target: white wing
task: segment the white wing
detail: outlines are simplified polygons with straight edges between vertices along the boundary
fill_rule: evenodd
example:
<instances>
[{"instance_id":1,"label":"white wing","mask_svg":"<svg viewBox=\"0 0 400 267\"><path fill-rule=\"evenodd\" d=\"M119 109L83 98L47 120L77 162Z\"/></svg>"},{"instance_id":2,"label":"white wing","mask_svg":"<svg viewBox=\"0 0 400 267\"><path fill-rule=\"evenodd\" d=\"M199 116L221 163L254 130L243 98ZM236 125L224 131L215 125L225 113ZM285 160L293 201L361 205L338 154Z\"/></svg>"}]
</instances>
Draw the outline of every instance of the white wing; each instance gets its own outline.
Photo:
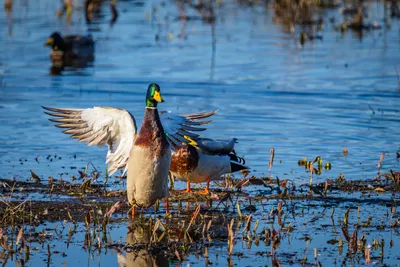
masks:
<instances>
[{"instance_id":1,"label":"white wing","mask_svg":"<svg viewBox=\"0 0 400 267\"><path fill-rule=\"evenodd\" d=\"M44 112L47 114L58 118L49 120L58 123L55 127L64 128L68 128L62 132L71 135L71 138L79 139L79 142L87 142L89 146L95 145L99 146L108 145L108 150L106 161L108 165L108 170L111 176L117 169L125 167L124 174L127 170L127 163L137 132L136 122L134 118L128 111L120 109L108 107L97 107L85 109L63 109L59 108L41 107L52 112Z\"/></svg>"},{"instance_id":2,"label":"white wing","mask_svg":"<svg viewBox=\"0 0 400 267\"><path fill-rule=\"evenodd\" d=\"M161 122L163 126L164 131L167 137L174 145L179 147L182 146L181 143L189 143L190 141L185 136L195 140L199 139L199 135L193 132L203 131L207 129L199 126L210 123L212 121L200 121L211 116L215 114L218 111L216 110L209 112L204 112L188 114L182 114L180 115L165 111L159 112Z\"/></svg>"}]
</instances>

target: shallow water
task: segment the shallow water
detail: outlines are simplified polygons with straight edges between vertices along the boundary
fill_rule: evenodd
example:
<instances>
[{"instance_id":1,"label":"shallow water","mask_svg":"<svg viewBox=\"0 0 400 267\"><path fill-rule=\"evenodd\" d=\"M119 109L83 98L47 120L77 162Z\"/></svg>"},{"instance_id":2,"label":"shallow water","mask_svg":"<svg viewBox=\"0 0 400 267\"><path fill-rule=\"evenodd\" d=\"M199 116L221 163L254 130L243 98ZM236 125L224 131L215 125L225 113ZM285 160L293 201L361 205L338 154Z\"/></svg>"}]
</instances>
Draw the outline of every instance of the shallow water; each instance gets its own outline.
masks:
<instances>
[{"instance_id":1,"label":"shallow water","mask_svg":"<svg viewBox=\"0 0 400 267\"><path fill-rule=\"evenodd\" d=\"M117 22L111 27L108 5L104 4L99 17L94 19L93 24L87 25L82 11L78 9L73 12L71 24L67 24L64 18L58 19L55 14L59 6L58 1L40 0L34 2L21 0L15 1L11 15L0 9L0 122L2 129L0 140L0 178L29 179L31 169L43 179L63 173L63 179L67 180L90 161L98 170L105 170L106 148L89 148L63 135L47 119L40 106L82 108L96 106L109 106L127 109L135 116L139 126L143 115L144 95L148 82L160 83L165 102L160 108L182 113L220 109L204 136L216 138L238 138L237 153L245 158L254 175L267 175L292 180L297 184L308 183L309 174L296 163L305 156L311 161L317 156L332 163L332 170L323 172L320 177L313 176L316 182L344 174L345 179L373 179L376 175L379 158L382 152L386 152L381 171L398 170L400 165L396 155L400 150L399 138L400 134L400 86L396 69L400 70L400 47L399 20L390 20L391 28L365 32L361 39L356 33L349 31L343 34L333 28L343 20L337 9L323 11L325 20L322 40L309 41L303 46L297 41L301 28L297 26L295 34L287 33L282 25L273 23L273 9L261 4L249 6L227 1L216 8L217 23L211 25L201 21L195 9L185 8L186 15L194 17L185 24L180 19L176 4L170 1L160 2L119 1L117 6L120 13ZM91 33L96 41L96 58L93 65L83 69L64 71L61 76L49 76L49 49L42 44L54 30L66 34L80 34ZM383 24L383 6L378 3L369 3L370 20ZM275 147L275 161L270 173L268 169L270 147ZM121 183L112 181L111 188L123 187ZM349 152L346 157L342 152L346 145ZM89 260L88 266L97 264L97 260ZM333 17L337 19L334 25L328 20ZM308 259L312 258L313 252L308 249ZM198 260L190 257L191 265ZM63 264L61 260L54 265Z\"/></svg>"},{"instance_id":2,"label":"shallow water","mask_svg":"<svg viewBox=\"0 0 400 267\"><path fill-rule=\"evenodd\" d=\"M397 246L400 241L400 234L398 228L390 228L387 223L399 218L399 212L392 213L381 205L382 199L375 203L365 200L358 216L356 205L350 201L329 201L323 202L319 200L286 202L281 216L271 216L268 211L277 207L278 201L268 201L268 203L255 203L259 208L251 213L252 217L249 231L245 231L246 219L240 219L231 212L235 207L224 212L227 220L223 223L229 223L228 217L233 215L236 243L232 255L228 257L225 237L214 237L211 243L200 238L194 243L187 242L185 246L192 247L187 255L180 254L184 262L169 260L156 247L163 247L163 241L157 242L152 239L154 234L145 231L146 224L123 221L109 224L105 235L92 222L88 228L82 223L75 224L67 220L54 223L44 223L37 227L25 226L24 237L29 243L31 253L26 265L73 266L79 265L96 266L117 266L120 261L127 257L127 266L210 266L214 264L229 266L241 264L248 266L278 266L273 263L275 259L283 266L289 265L302 266L366 266L362 250L353 253L344 237L343 216L345 210L350 209L349 218L350 223L346 231L351 236L356 229L358 239L365 238L366 244L371 245L376 239L379 245L371 247L371 265L384 266L397 266L400 259ZM279 229L281 220L286 227L290 225L295 228L292 232L281 231L280 245L276 248L276 257L271 256L271 242L265 239L265 229ZM169 240L182 241L174 235L176 225L192 215L174 211L173 219L166 219L163 224L169 228ZM213 220L210 233L224 226L219 220L215 221L217 213L209 213L197 223ZM382 211L379 216L372 216L370 226L355 226L365 223L371 215L371 210ZM22 262L23 252L13 260ZM331 207L335 207L335 213L331 216ZM150 215L155 223L158 216ZM115 217L119 218L127 216L122 213ZM145 248L151 242L157 245ZM163 230L156 237L162 236ZM205 252L206 246L208 250L208 256ZM254 227L258 220L258 228ZM10 238L16 238L8 233Z\"/></svg>"}]
</instances>

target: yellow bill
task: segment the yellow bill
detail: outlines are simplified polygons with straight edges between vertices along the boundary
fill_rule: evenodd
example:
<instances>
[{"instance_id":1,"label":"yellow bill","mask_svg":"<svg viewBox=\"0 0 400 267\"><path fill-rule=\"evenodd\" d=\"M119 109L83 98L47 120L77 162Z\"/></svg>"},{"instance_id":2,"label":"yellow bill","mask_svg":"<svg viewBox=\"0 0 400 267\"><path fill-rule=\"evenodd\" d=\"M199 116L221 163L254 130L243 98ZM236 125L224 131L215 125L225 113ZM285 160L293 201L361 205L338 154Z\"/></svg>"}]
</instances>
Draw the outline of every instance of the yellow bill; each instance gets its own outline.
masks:
<instances>
[{"instance_id":1,"label":"yellow bill","mask_svg":"<svg viewBox=\"0 0 400 267\"><path fill-rule=\"evenodd\" d=\"M164 100L161 96L160 92L158 91L157 90L154 94L154 97L153 98L158 102L164 102Z\"/></svg>"},{"instance_id":2,"label":"yellow bill","mask_svg":"<svg viewBox=\"0 0 400 267\"><path fill-rule=\"evenodd\" d=\"M54 42L54 39L53 38L49 38L44 44L46 46L52 46Z\"/></svg>"}]
</instances>

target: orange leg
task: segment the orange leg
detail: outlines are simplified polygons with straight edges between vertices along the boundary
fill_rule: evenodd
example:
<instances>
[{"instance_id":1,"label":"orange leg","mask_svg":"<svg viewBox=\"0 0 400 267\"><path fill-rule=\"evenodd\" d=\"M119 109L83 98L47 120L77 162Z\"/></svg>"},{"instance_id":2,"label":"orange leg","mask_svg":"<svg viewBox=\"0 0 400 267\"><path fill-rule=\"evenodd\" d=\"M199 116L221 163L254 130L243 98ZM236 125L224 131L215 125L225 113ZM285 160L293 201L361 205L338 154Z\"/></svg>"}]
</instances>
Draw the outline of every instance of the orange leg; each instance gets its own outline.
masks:
<instances>
[{"instance_id":1,"label":"orange leg","mask_svg":"<svg viewBox=\"0 0 400 267\"><path fill-rule=\"evenodd\" d=\"M166 216L170 215L169 214L169 202L167 198L165 201L166 212Z\"/></svg>"},{"instance_id":2,"label":"orange leg","mask_svg":"<svg viewBox=\"0 0 400 267\"><path fill-rule=\"evenodd\" d=\"M188 193L192 193L191 186L190 184L192 183L189 181L187 181L187 189L183 190L176 190L178 191Z\"/></svg>"},{"instance_id":3,"label":"orange leg","mask_svg":"<svg viewBox=\"0 0 400 267\"><path fill-rule=\"evenodd\" d=\"M201 194L208 195L210 193L209 188L210 182L210 178L207 178L207 184L205 190L198 192L195 193L197 194Z\"/></svg>"},{"instance_id":4,"label":"orange leg","mask_svg":"<svg viewBox=\"0 0 400 267\"><path fill-rule=\"evenodd\" d=\"M131 212L132 218L136 217L135 216L135 207L133 204Z\"/></svg>"}]
</instances>

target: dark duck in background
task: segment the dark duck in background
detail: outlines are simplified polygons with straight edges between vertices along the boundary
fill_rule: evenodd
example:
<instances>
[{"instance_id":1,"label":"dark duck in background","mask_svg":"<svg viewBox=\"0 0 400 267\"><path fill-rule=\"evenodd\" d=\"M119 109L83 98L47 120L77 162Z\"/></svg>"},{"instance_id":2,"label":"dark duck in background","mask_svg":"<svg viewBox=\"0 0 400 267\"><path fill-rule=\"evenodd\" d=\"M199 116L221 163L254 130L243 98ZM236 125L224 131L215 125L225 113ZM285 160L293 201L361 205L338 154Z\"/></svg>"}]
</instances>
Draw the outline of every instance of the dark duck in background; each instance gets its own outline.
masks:
<instances>
[{"instance_id":1,"label":"dark duck in background","mask_svg":"<svg viewBox=\"0 0 400 267\"><path fill-rule=\"evenodd\" d=\"M52 65L52 70L60 72L64 70L64 67L81 68L87 67L88 63L92 62L94 61L95 43L90 35L86 36L71 35L63 37L58 32L54 32L48 39L45 43L45 46L50 46L51 48L50 57ZM57 74L56 72L51 74Z\"/></svg>"}]
</instances>

